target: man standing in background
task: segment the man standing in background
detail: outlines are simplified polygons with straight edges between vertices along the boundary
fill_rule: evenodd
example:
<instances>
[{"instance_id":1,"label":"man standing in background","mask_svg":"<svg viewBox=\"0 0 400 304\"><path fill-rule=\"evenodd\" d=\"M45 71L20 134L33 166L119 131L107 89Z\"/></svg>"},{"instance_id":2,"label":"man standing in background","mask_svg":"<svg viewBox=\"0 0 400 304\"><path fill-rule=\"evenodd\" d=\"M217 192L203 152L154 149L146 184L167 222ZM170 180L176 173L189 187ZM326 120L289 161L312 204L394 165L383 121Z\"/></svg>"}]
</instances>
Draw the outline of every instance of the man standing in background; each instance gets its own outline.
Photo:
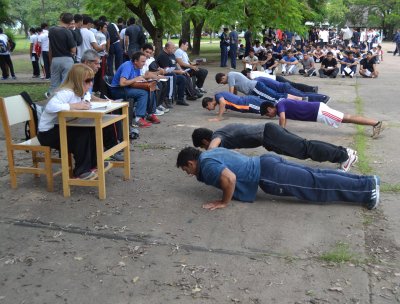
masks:
<instances>
[{"instance_id":1,"label":"man standing in background","mask_svg":"<svg viewBox=\"0 0 400 304\"><path fill-rule=\"evenodd\" d=\"M230 48L230 52L231 68L236 70L237 47L238 49L238 34L236 31L234 26L232 26L232 29L230 33L229 32Z\"/></svg>"}]
</instances>

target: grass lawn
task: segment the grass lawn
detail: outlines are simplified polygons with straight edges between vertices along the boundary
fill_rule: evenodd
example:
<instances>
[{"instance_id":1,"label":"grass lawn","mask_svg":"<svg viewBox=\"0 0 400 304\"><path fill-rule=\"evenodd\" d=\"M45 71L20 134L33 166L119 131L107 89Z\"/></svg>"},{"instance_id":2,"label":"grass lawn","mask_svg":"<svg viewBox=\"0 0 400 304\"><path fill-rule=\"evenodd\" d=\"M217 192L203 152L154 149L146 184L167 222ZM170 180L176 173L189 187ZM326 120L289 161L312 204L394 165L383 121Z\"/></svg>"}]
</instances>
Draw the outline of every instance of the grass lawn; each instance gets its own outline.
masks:
<instances>
[{"instance_id":1,"label":"grass lawn","mask_svg":"<svg viewBox=\"0 0 400 304\"><path fill-rule=\"evenodd\" d=\"M44 93L46 92L49 86L49 83L39 84L3 84L3 82L1 86L0 84L0 96L2 97L6 97L20 94L22 91L26 91L31 97L33 101L41 101L45 99Z\"/></svg>"}]
</instances>

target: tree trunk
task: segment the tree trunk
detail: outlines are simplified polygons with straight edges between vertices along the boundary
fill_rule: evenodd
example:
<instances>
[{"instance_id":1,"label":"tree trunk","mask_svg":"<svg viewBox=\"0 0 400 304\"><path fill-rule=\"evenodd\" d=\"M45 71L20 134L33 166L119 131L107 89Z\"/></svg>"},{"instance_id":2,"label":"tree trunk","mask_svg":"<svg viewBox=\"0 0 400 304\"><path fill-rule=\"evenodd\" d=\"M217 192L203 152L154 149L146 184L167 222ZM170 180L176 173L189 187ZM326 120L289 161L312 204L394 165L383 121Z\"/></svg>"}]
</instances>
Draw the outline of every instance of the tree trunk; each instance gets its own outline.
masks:
<instances>
[{"instance_id":1,"label":"tree trunk","mask_svg":"<svg viewBox=\"0 0 400 304\"><path fill-rule=\"evenodd\" d=\"M200 53L200 46L202 30L205 22L205 19L202 19L198 21L194 20L192 20L194 26L193 45L192 54L195 55L199 55Z\"/></svg>"},{"instance_id":2,"label":"tree trunk","mask_svg":"<svg viewBox=\"0 0 400 304\"><path fill-rule=\"evenodd\" d=\"M163 31L157 28L155 33L153 37L153 35L151 35L155 49L155 53L154 56L157 57L163 48Z\"/></svg>"},{"instance_id":3,"label":"tree trunk","mask_svg":"<svg viewBox=\"0 0 400 304\"><path fill-rule=\"evenodd\" d=\"M189 43L189 50L192 50L192 48L190 34L190 17L186 14L183 11L182 15L182 19L181 34L181 38L186 39Z\"/></svg>"}]
</instances>

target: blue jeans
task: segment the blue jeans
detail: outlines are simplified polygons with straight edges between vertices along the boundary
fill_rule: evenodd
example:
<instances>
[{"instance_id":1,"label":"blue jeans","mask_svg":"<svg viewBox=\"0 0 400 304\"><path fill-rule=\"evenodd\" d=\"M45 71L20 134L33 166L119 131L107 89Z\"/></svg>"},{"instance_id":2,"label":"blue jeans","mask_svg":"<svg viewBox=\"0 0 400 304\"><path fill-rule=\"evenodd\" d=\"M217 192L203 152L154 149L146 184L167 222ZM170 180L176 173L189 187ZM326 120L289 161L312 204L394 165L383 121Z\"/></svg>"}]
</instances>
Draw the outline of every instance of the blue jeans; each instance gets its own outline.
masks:
<instances>
[{"instance_id":1,"label":"blue jeans","mask_svg":"<svg viewBox=\"0 0 400 304\"><path fill-rule=\"evenodd\" d=\"M113 87L112 86L111 91L113 98L118 99L132 98L136 100L136 102L137 100L135 113L137 117L141 117L142 118L146 116L146 111L148 107L149 94L148 91L141 89L137 89L128 87L124 88L120 87Z\"/></svg>"},{"instance_id":2,"label":"blue jeans","mask_svg":"<svg viewBox=\"0 0 400 304\"><path fill-rule=\"evenodd\" d=\"M262 99L276 103L282 98L287 98L287 94L282 93L278 93L278 92L266 86L264 83L257 81L257 83L255 87L251 93L251 95L259 96Z\"/></svg>"},{"instance_id":3,"label":"blue jeans","mask_svg":"<svg viewBox=\"0 0 400 304\"><path fill-rule=\"evenodd\" d=\"M373 176L365 176L350 174L335 170L323 170L310 168L299 164L291 163L277 156L269 154L265 154L260 157L260 161L261 171L259 185L262 190L266 193L279 196L291 196L303 200L315 202L328 202L341 201L358 203L364 205L368 204L373 198L373 191L376 187L375 181Z\"/></svg>"},{"instance_id":4,"label":"blue jeans","mask_svg":"<svg viewBox=\"0 0 400 304\"><path fill-rule=\"evenodd\" d=\"M109 54L107 58L107 64L108 70L107 75L114 75L113 65L115 60L115 72L123 62L123 52L121 46L119 42L114 43L110 45Z\"/></svg>"},{"instance_id":5,"label":"blue jeans","mask_svg":"<svg viewBox=\"0 0 400 304\"><path fill-rule=\"evenodd\" d=\"M236 69L236 65L237 49L237 44L230 44L230 53L231 67L235 69Z\"/></svg>"},{"instance_id":6,"label":"blue jeans","mask_svg":"<svg viewBox=\"0 0 400 304\"><path fill-rule=\"evenodd\" d=\"M255 79L255 80L262 83L270 89L278 93L277 97L278 96L281 96L287 94L289 94L301 97L308 97L309 101L316 102L323 102L326 100L327 96L322 94L307 92L303 92L293 87L290 83L284 82L279 82L272 80L274 79L269 79L265 77L259 77ZM285 97L280 97L283 98L287 98Z\"/></svg>"},{"instance_id":7,"label":"blue jeans","mask_svg":"<svg viewBox=\"0 0 400 304\"><path fill-rule=\"evenodd\" d=\"M347 65L343 64L341 66L341 74L349 75L351 75L347 73L344 69L345 69ZM351 71L352 69L353 74L355 74L357 70L357 66L350 66Z\"/></svg>"},{"instance_id":8,"label":"blue jeans","mask_svg":"<svg viewBox=\"0 0 400 304\"><path fill-rule=\"evenodd\" d=\"M224 45L222 45L220 46L221 52L221 58L220 67L225 67L227 66L228 54L228 46Z\"/></svg>"}]
</instances>

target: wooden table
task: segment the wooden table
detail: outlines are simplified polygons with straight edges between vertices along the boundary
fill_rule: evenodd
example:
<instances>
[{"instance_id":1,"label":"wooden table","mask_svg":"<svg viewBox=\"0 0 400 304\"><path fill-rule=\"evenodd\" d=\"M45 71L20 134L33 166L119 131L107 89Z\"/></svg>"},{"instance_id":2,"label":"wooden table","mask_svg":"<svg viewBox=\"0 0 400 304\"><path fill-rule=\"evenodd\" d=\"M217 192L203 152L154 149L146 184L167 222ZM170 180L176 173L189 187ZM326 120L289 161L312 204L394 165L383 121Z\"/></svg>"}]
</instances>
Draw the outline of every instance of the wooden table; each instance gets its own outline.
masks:
<instances>
[{"instance_id":1,"label":"wooden table","mask_svg":"<svg viewBox=\"0 0 400 304\"><path fill-rule=\"evenodd\" d=\"M70 197L70 186L93 186L98 187L99 195L99 199L105 199L106 197L104 160L122 149L124 152L124 161L119 162L115 161L111 161L112 167L120 167L124 168L124 180L130 180L130 151L128 109L129 103L125 102L116 102L110 104L108 107L89 110L78 110L62 111L58 113L59 123L62 172L63 189L64 197ZM98 178L94 180L84 180L72 178L69 173L68 153L67 134L67 126L80 127L94 127L96 140L97 164L97 168ZM103 128L119 121L122 121L123 129L123 141L106 151L103 150ZM122 109L122 114L107 114L118 109Z\"/></svg>"}]
</instances>

